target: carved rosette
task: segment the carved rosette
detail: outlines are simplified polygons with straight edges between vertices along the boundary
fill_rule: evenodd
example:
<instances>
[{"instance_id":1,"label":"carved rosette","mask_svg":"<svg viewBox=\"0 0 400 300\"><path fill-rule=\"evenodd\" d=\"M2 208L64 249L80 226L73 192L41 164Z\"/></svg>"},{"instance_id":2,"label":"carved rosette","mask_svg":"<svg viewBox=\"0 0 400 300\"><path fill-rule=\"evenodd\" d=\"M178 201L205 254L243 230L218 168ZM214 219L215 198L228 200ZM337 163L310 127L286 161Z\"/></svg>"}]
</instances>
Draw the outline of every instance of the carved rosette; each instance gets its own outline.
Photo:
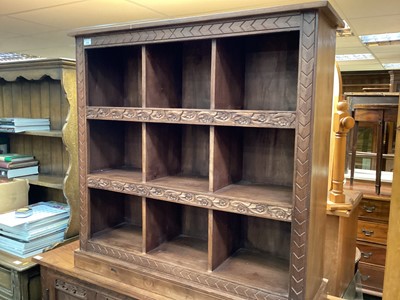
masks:
<instances>
[{"instance_id":1,"label":"carved rosette","mask_svg":"<svg viewBox=\"0 0 400 300\"><path fill-rule=\"evenodd\" d=\"M212 110L204 111L198 110L176 109L172 110L168 109L154 109L110 107L87 107L87 119L117 120L143 122L179 123L185 124L233 126L252 127L285 128L295 128L296 118L296 112L262 111L242 111L220 110Z\"/></svg>"},{"instance_id":2,"label":"carved rosette","mask_svg":"<svg viewBox=\"0 0 400 300\"><path fill-rule=\"evenodd\" d=\"M171 202L182 203L195 206L207 208L233 212L241 214L285 221L291 221L292 208L266 204L245 201L212 195L195 193L179 190L174 190L147 184L141 184L107 179L89 175L87 181L88 187L135 195L142 197L147 197Z\"/></svg>"}]
</instances>

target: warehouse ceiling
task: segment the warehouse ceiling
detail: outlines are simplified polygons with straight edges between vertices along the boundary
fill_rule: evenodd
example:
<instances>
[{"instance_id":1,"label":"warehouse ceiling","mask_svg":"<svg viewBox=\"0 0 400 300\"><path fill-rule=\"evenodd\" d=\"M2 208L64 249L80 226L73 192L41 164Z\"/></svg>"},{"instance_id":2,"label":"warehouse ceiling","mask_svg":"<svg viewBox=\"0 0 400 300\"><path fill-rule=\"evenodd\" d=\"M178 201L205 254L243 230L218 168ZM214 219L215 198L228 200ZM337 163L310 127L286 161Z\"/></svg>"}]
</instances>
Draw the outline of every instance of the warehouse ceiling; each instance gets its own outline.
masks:
<instances>
[{"instance_id":1,"label":"warehouse ceiling","mask_svg":"<svg viewBox=\"0 0 400 300\"><path fill-rule=\"evenodd\" d=\"M77 28L106 24L135 21L175 18L196 15L202 15L228 11L233 11L313 1L267 0L33 0L0 0L0 53L14 52L29 55L51 58L75 58L74 39L67 34ZM372 54L367 60L340 61L339 65L342 71L367 70L384 70L384 64L395 63L400 63L400 43L380 46L364 46L360 40L359 35L400 32L400 5L398 0L334 0L329 1L350 27L353 35L337 38L337 54Z\"/></svg>"}]
</instances>

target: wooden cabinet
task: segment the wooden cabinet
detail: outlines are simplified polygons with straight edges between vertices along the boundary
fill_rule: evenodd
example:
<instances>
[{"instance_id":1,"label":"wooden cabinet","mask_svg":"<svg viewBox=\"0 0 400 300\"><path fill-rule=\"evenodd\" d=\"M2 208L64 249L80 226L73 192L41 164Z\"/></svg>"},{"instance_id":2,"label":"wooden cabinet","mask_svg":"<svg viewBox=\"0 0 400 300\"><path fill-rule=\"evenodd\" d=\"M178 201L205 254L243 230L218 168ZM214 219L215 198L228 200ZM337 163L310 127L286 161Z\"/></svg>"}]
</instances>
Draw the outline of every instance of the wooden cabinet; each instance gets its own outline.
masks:
<instances>
[{"instance_id":1,"label":"wooden cabinet","mask_svg":"<svg viewBox=\"0 0 400 300\"><path fill-rule=\"evenodd\" d=\"M75 252L75 267L88 271L174 299L182 299L190 295L195 299L259 299L312 299L321 293L323 282L323 242L325 235L329 142L335 42L335 26L339 21L326 2L319 3L193 18L88 29L76 33L77 53L81 218L80 251Z\"/></svg>"},{"instance_id":2,"label":"wooden cabinet","mask_svg":"<svg viewBox=\"0 0 400 300\"><path fill-rule=\"evenodd\" d=\"M382 293L383 289L384 268L385 264L387 240L388 223L390 206L390 195L382 195L378 196L365 194L359 208L360 213L359 216L357 238L357 246L361 252L361 259L359 265L363 287L365 293ZM373 189L373 184L371 184L371 188Z\"/></svg>"},{"instance_id":3,"label":"wooden cabinet","mask_svg":"<svg viewBox=\"0 0 400 300\"><path fill-rule=\"evenodd\" d=\"M13 62L0 64L0 117L50 118L51 131L37 131L18 133L0 133L8 139L11 152L34 155L40 164L40 174L26 177L30 183L29 203L51 200L66 203L70 206L70 221L65 233L65 240L77 236L79 229L78 196L77 139L76 84L75 61L60 59L45 59L25 62ZM28 263L31 259L23 259L10 255L0 253L0 267L2 271L0 286L5 288L7 295L4 299L38 299L40 292L35 296L27 296L28 289L39 283L38 266L32 263ZM20 284L23 276L28 283L24 285ZM11 289L8 285L11 277ZM31 273L37 275L31 277Z\"/></svg>"}]
</instances>

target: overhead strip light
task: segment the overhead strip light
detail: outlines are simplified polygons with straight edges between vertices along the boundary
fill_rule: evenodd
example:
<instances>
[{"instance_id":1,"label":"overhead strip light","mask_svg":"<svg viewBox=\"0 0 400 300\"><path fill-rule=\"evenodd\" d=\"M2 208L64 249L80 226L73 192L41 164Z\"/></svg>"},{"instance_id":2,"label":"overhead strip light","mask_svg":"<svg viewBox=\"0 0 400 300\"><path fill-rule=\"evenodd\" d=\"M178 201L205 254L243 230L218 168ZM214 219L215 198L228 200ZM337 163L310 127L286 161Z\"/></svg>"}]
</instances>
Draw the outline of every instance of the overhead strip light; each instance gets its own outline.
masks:
<instances>
[{"instance_id":1,"label":"overhead strip light","mask_svg":"<svg viewBox=\"0 0 400 300\"><path fill-rule=\"evenodd\" d=\"M336 55L335 57L336 61L349 61L366 60L370 60L374 59L374 56L372 54L368 53L365 53L361 54L350 54Z\"/></svg>"},{"instance_id":2,"label":"overhead strip light","mask_svg":"<svg viewBox=\"0 0 400 300\"><path fill-rule=\"evenodd\" d=\"M383 64L383 67L386 69L400 69L400 63L390 63L386 64Z\"/></svg>"},{"instance_id":3,"label":"overhead strip light","mask_svg":"<svg viewBox=\"0 0 400 300\"><path fill-rule=\"evenodd\" d=\"M396 33L387 33L381 34L367 35L359 36L363 44L367 45L368 46L376 46L391 45L400 44L400 32Z\"/></svg>"}]
</instances>

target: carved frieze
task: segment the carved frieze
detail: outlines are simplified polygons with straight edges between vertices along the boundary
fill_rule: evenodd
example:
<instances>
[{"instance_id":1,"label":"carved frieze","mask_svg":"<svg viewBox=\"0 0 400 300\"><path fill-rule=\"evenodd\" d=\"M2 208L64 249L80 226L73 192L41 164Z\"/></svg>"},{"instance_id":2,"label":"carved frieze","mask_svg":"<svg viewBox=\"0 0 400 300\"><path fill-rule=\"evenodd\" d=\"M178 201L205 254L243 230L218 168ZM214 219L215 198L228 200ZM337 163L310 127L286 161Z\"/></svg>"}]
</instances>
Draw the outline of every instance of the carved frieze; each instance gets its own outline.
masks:
<instances>
[{"instance_id":1,"label":"carved frieze","mask_svg":"<svg viewBox=\"0 0 400 300\"><path fill-rule=\"evenodd\" d=\"M197 25L190 24L179 26L170 27L164 26L152 29L138 29L106 36L100 35L94 36L90 38L90 42L87 43L87 47L124 44L143 44L161 41L167 41L188 40L194 38L208 38L237 35L248 33L258 33L280 31L284 29L295 29L299 28L301 21L301 17L298 13L293 15L277 16L261 16L256 18L237 20L228 20L210 24L206 23ZM122 31L127 28L120 27ZM131 27L135 27L134 23Z\"/></svg>"},{"instance_id":2,"label":"carved frieze","mask_svg":"<svg viewBox=\"0 0 400 300\"><path fill-rule=\"evenodd\" d=\"M89 175L87 179L88 187L107 190L134 195L173 202L186 204L201 207L238 213L246 215L251 215L284 221L291 221L292 208L264 203L252 202L218 196L214 194L204 194L184 191L182 190L172 189L156 186L149 184L126 182L119 180L113 180L99 176Z\"/></svg>"},{"instance_id":3,"label":"carved frieze","mask_svg":"<svg viewBox=\"0 0 400 300\"><path fill-rule=\"evenodd\" d=\"M284 128L295 128L296 116L296 112L264 111L246 111L224 110L206 110L176 109L142 108L100 107L87 107L87 119L118 120L144 122L176 123L189 124L232 126L253 127Z\"/></svg>"}]
</instances>

